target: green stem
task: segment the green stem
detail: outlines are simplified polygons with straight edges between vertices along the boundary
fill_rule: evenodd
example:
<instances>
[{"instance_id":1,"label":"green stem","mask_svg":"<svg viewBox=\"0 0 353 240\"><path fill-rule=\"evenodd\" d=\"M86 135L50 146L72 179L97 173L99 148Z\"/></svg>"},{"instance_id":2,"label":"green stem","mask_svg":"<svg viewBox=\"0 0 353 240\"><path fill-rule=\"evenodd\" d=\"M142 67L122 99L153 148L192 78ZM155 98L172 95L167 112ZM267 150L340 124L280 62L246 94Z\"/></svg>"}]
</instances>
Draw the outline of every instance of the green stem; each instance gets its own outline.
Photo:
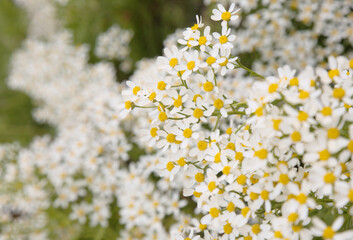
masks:
<instances>
[{"instance_id":1,"label":"green stem","mask_svg":"<svg viewBox=\"0 0 353 240\"><path fill-rule=\"evenodd\" d=\"M239 68L239 67L244 69L249 72L251 76L260 77L258 78L265 79L265 77L261 75L246 67L242 64L241 64L239 60L236 60L236 62L238 65L235 64L235 66Z\"/></svg>"},{"instance_id":2,"label":"green stem","mask_svg":"<svg viewBox=\"0 0 353 240\"><path fill-rule=\"evenodd\" d=\"M218 116L217 119L214 129L212 130L213 132L216 131L217 128L220 120L220 116Z\"/></svg>"}]
</instances>

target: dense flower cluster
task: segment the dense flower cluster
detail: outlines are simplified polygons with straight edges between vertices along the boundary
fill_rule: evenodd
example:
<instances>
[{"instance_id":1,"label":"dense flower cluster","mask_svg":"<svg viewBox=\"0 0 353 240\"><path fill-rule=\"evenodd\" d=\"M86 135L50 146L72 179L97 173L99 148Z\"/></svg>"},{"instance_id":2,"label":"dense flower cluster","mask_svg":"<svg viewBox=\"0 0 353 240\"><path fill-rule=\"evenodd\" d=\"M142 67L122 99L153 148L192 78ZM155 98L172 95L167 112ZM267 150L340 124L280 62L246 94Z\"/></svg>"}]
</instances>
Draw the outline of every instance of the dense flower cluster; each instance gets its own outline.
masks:
<instances>
[{"instance_id":1,"label":"dense flower cluster","mask_svg":"<svg viewBox=\"0 0 353 240\"><path fill-rule=\"evenodd\" d=\"M95 52L97 56L101 58L105 58L109 60L117 60L121 62L120 67L124 72L130 71L132 67L131 61L129 57L130 50L129 45L129 41L130 43L133 33L129 30L125 30L116 25L111 26L106 32L102 33L98 36L97 41Z\"/></svg>"},{"instance_id":2,"label":"dense flower cluster","mask_svg":"<svg viewBox=\"0 0 353 240\"><path fill-rule=\"evenodd\" d=\"M294 68L298 69L303 68L307 65L315 66L323 63L329 55L339 55L343 53L348 49L352 50L353 42L353 13L352 2L348 0L337 1L331 0L320 1L294 0L285 1L281 0L250 0L241 0L235 2L242 10L242 19L241 24L234 23L237 30L237 42L240 46L234 49L233 54L257 52L256 57L253 67L256 71L274 74L278 67L287 64ZM235 1L229 0L218 0L216 1L224 4L230 4ZM209 4L215 1L211 0L204 0L205 4Z\"/></svg>"},{"instance_id":3,"label":"dense flower cluster","mask_svg":"<svg viewBox=\"0 0 353 240\"><path fill-rule=\"evenodd\" d=\"M123 92L125 107L124 115L133 108L139 117L141 109L149 109L150 125L145 131L140 129L135 132L141 139L141 144L156 149L159 161L160 176L169 177L171 182L179 182L182 175L183 196L191 196L197 204L195 211L201 215L197 226L190 225L174 235L176 239L220 238L225 239L312 239L315 235L328 239L352 239L353 233L341 227L347 224L353 213L352 204L351 159L353 148L351 120L353 116L350 110L352 103L352 73L353 61L342 57L329 57L329 69L307 67L298 73L287 66L279 68L276 76L263 77L244 67L231 52L235 36L229 27L229 22L237 20L237 11L232 4L228 10L221 5L213 11L212 20L221 22L221 32L211 32L209 26L205 26L198 16L196 25L183 31L183 39L178 40L182 47L172 46L164 50L165 56L157 59L156 65L151 65L148 79L142 77L126 83L131 88ZM241 87L229 88L237 79L234 75L233 68L243 68L261 80L249 80ZM327 210L326 215L319 215L322 209Z\"/></svg>"},{"instance_id":4,"label":"dense flower cluster","mask_svg":"<svg viewBox=\"0 0 353 240\"><path fill-rule=\"evenodd\" d=\"M176 35L168 39L164 54L156 59L140 61L135 72L125 84L117 84L113 65L109 63L88 64L88 46L73 46L71 34L54 24L49 26L43 40L40 34L30 33L22 48L13 57L8 86L28 93L40 106L33 112L36 120L49 123L55 127L57 132L54 138L47 136L36 138L28 148L7 145L0 148L0 159L3 169L0 173L0 239L11 239L14 235L21 239L48 239L48 208L68 209L70 219L79 225L111 227L110 220L119 208L119 223L125 225L118 239L147 239L197 240L230 239L248 240L255 239L312 239L317 236L326 239L352 239L353 194L352 165L353 143L353 81L353 60L342 57L328 57L328 66L312 67L306 66L297 71L286 65L278 69L276 75L265 77L245 67L233 53L240 52L236 36L231 27L239 21L240 10L233 3L227 8L219 4L210 18L215 22L214 31L197 16L195 25L182 32L180 39L174 40ZM97 54L109 58L128 51L125 43L117 48L114 29L98 37ZM131 154L139 147L144 154L136 159ZM35 9L40 16L43 10L27 3L27 9ZM56 22L55 12L47 22ZM48 4L53 7L51 0L36 0ZM316 63L324 58L312 55Z\"/></svg>"}]
</instances>

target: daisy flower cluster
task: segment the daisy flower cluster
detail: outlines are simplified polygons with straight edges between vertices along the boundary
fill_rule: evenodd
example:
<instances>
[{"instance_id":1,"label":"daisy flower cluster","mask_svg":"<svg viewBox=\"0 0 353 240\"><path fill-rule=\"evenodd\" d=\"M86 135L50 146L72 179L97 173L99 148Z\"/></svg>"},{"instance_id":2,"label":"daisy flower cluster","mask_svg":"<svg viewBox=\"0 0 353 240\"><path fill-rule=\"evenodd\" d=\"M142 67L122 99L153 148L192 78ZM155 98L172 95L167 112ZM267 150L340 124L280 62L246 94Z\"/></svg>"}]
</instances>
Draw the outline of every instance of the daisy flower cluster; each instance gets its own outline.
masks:
<instances>
[{"instance_id":1,"label":"daisy flower cluster","mask_svg":"<svg viewBox=\"0 0 353 240\"><path fill-rule=\"evenodd\" d=\"M34 169L25 158L16 162L20 148L20 146L16 144L5 144L0 146L0 162L1 166L0 173L0 239L17 239L21 240L34 239L47 239L47 232L45 228L47 221L47 216L40 210L48 207L50 203L49 197L43 188L45 183L36 176Z\"/></svg>"},{"instance_id":2,"label":"daisy flower cluster","mask_svg":"<svg viewBox=\"0 0 353 240\"><path fill-rule=\"evenodd\" d=\"M103 58L110 60L115 60L120 61L120 68L125 72L131 71L132 66L131 59L129 59L130 50L129 46L129 42L130 42L133 35L132 30L125 30L121 28L121 27L117 25L113 25L113 26L109 28L106 32L102 33L97 37L97 41L96 45L95 52L98 57Z\"/></svg>"},{"instance_id":3,"label":"daisy flower cluster","mask_svg":"<svg viewBox=\"0 0 353 240\"><path fill-rule=\"evenodd\" d=\"M328 68L304 66L298 73L287 65L279 68L276 76L265 77L247 68L231 53L235 36L229 26L239 17L233 3L227 10L219 4L210 19L220 22L221 32L214 32L197 17L197 23L183 32L183 38L178 40L179 46L172 46L164 50L165 56L157 58L155 65L150 64L141 76L137 75L127 82L129 89L123 92L124 104L123 116L130 113L137 118L147 118L142 112L148 113L149 127L142 123L135 132L142 146L158 156L158 167L160 176L169 178L171 182L179 182L182 175L183 196L192 198L197 206L194 213L199 216L192 219L195 224L171 231L173 239L312 239L317 236L326 239L351 239L353 235L350 224L353 212L351 194L352 151L350 146L352 139L352 76L353 60L342 57L330 57ZM229 88L241 77L241 73L234 73L235 68L242 68L254 77L241 87Z\"/></svg>"},{"instance_id":4,"label":"daisy flower cluster","mask_svg":"<svg viewBox=\"0 0 353 240\"><path fill-rule=\"evenodd\" d=\"M273 74L278 67L288 64L295 68L299 69L309 65L314 66L323 63L329 55L340 55L352 50L353 42L353 13L352 2L348 0L337 1L331 0L323 1L291 0L287 1L279 0L275 0L271 1L267 0L241 0L235 2L242 10L242 19L241 23L235 23L234 26L237 31L237 41L241 47L234 49L233 54L246 53L256 53L256 58L253 66L254 70L268 74ZM225 4L230 4L235 1L227 0L220 0L214 1L204 0L205 4L210 4L214 2ZM219 9L221 13L225 12L225 8Z\"/></svg>"},{"instance_id":5,"label":"daisy flower cluster","mask_svg":"<svg viewBox=\"0 0 353 240\"><path fill-rule=\"evenodd\" d=\"M277 57L271 59L281 65L273 76L260 74L243 65L236 55L245 44L238 41L241 30L235 34L231 27L239 24L240 9L233 4L228 7L219 4L212 12L212 25L207 26L199 15L194 25L182 31L177 41L169 38L163 56L150 60L143 60L138 63L137 69L125 84L117 84L114 64L107 62L89 64L88 45L74 46L71 33L62 28L56 18L54 4L49 0L34 0L53 7L48 17L49 27L36 30L37 21L30 21L29 37L13 56L8 84L12 88L27 93L38 105L33 114L37 121L51 124L56 130L55 136L36 137L28 148L21 148L15 145L0 146L0 160L3 167L0 173L0 239L51 239L54 235L59 239L71 238L59 225L53 235L50 229L51 211L60 210L79 233L88 227L97 229L118 228L118 224L123 225L119 239L223 240L232 239L246 240L259 239L352 239L353 194L352 165L353 143L353 58L328 56L328 64L312 67L301 62L302 56L298 53L298 71L286 65ZM126 59L126 43L115 45L121 38L114 26L98 38L102 48L101 57ZM24 7L34 16L40 16L47 9ZM311 53L312 63L319 63L324 57ZM271 7L277 10L285 1L271 1ZM112 239L99 231L96 239ZM274 40L278 37L274 32L265 32ZM327 50L336 51L334 47L327 45ZM263 63L263 57L255 60Z\"/></svg>"}]
</instances>

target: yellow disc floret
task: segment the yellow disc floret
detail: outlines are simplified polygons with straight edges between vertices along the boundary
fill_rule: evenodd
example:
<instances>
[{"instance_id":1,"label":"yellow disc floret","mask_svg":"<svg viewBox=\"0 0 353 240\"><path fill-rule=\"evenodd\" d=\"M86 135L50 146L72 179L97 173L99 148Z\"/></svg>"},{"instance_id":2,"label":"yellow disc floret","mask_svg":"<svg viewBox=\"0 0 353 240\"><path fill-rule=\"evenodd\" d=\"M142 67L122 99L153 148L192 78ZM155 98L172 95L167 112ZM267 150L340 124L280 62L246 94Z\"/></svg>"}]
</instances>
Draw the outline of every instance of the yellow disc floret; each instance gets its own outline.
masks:
<instances>
[{"instance_id":1,"label":"yellow disc floret","mask_svg":"<svg viewBox=\"0 0 353 240\"><path fill-rule=\"evenodd\" d=\"M323 235L322 235L324 239L332 239L334 237L335 233L336 232L332 229L333 228L329 226L323 231Z\"/></svg>"},{"instance_id":2,"label":"yellow disc floret","mask_svg":"<svg viewBox=\"0 0 353 240\"><path fill-rule=\"evenodd\" d=\"M207 149L207 142L202 140L198 142L197 146L200 151L203 151Z\"/></svg>"},{"instance_id":3,"label":"yellow disc floret","mask_svg":"<svg viewBox=\"0 0 353 240\"><path fill-rule=\"evenodd\" d=\"M187 69L189 70L193 70L195 67L195 62L193 61L189 61L187 64Z\"/></svg>"},{"instance_id":4,"label":"yellow disc floret","mask_svg":"<svg viewBox=\"0 0 353 240\"><path fill-rule=\"evenodd\" d=\"M165 90L166 86L166 83L163 81L159 81L157 85L157 88L160 90Z\"/></svg>"},{"instance_id":5,"label":"yellow disc floret","mask_svg":"<svg viewBox=\"0 0 353 240\"><path fill-rule=\"evenodd\" d=\"M198 41L199 43L199 45L205 45L207 42L207 40L205 36L201 36Z\"/></svg>"},{"instance_id":6,"label":"yellow disc floret","mask_svg":"<svg viewBox=\"0 0 353 240\"><path fill-rule=\"evenodd\" d=\"M215 208L211 208L209 212L212 217L214 218L218 217L220 212L219 209Z\"/></svg>"},{"instance_id":7,"label":"yellow disc floret","mask_svg":"<svg viewBox=\"0 0 353 240\"><path fill-rule=\"evenodd\" d=\"M214 86L211 82L207 81L203 84L203 89L207 92L209 92L213 90L214 88Z\"/></svg>"},{"instance_id":8,"label":"yellow disc floret","mask_svg":"<svg viewBox=\"0 0 353 240\"><path fill-rule=\"evenodd\" d=\"M195 180L198 182L203 182L204 180L204 174L200 173L196 173L195 176Z\"/></svg>"},{"instance_id":9,"label":"yellow disc floret","mask_svg":"<svg viewBox=\"0 0 353 240\"><path fill-rule=\"evenodd\" d=\"M328 73L329 77L332 79L337 76L339 76L339 70L337 69L332 69L334 70L330 70Z\"/></svg>"},{"instance_id":10,"label":"yellow disc floret","mask_svg":"<svg viewBox=\"0 0 353 240\"><path fill-rule=\"evenodd\" d=\"M172 162L168 162L166 166L166 167L168 171L172 171L172 170L174 167L174 163Z\"/></svg>"},{"instance_id":11,"label":"yellow disc floret","mask_svg":"<svg viewBox=\"0 0 353 240\"><path fill-rule=\"evenodd\" d=\"M133 94L136 95L137 95L137 94L141 89L139 86L135 86L133 89Z\"/></svg>"},{"instance_id":12,"label":"yellow disc floret","mask_svg":"<svg viewBox=\"0 0 353 240\"><path fill-rule=\"evenodd\" d=\"M190 138L191 137L193 132L192 131L190 128L186 128L183 132L183 136L186 138Z\"/></svg>"},{"instance_id":13,"label":"yellow disc floret","mask_svg":"<svg viewBox=\"0 0 353 240\"><path fill-rule=\"evenodd\" d=\"M254 156L259 158L262 159L266 159L267 157L268 152L267 151L266 149L261 149L257 151L255 151Z\"/></svg>"},{"instance_id":14,"label":"yellow disc floret","mask_svg":"<svg viewBox=\"0 0 353 240\"><path fill-rule=\"evenodd\" d=\"M228 40L227 36L223 36L225 35L221 36L220 35L219 42L222 44L224 44L228 42Z\"/></svg>"},{"instance_id":15,"label":"yellow disc floret","mask_svg":"<svg viewBox=\"0 0 353 240\"><path fill-rule=\"evenodd\" d=\"M155 127L150 130L150 134L153 138L157 136L157 131L159 130Z\"/></svg>"},{"instance_id":16,"label":"yellow disc floret","mask_svg":"<svg viewBox=\"0 0 353 240\"><path fill-rule=\"evenodd\" d=\"M178 59L176 58L171 58L169 62L169 65L174 68L178 63Z\"/></svg>"},{"instance_id":17,"label":"yellow disc floret","mask_svg":"<svg viewBox=\"0 0 353 240\"><path fill-rule=\"evenodd\" d=\"M273 83L269 85L268 90L269 93L273 93L276 92L277 88L278 90L278 84L274 83Z\"/></svg>"},{"instance_id":18,"label":"yellow disc floret","mask_svg":"<svg viewBox=\"0 0 353 240\"><path fill-rule=\"evenodd\" d=\"M222 20L227 21L229 21L231 17L231 13L227 11L225 13L224 11L221 15Z\"/></svg>"},{"instance_id":19,"label":"yellow disc floret","mask_svg":"<svg viewBox=\"0 0 353 240\"><path fill-rule=\"evenodd\" d=\"M338 129L336 128L331 128L329 129L328 130L327 135L329 139L334 139L338 138L340 134Z\"/></svg>"},{"instance_id":20,"label":"yellow disc floret","mask_svg":"<svg viewBox=\"0 0 353 240\"><path fill-rule=\"evenodd\" d=\"M193 116L196 118L200 118L203 117L203 110L199 108L196 108L193 112Z\"/></svg>"},{"instance_id":21,"label":"yellow disc floret","mask_svg":"<svg viewBox=\"0 0 353 240\"><path fill-rule=\"evenodd\" d=\"M169 118L168 117L166 113L164 112L160 112L159 115L159 117L158 117L160 121L164 122L165 121Z\"/></svg>"},{"instance_id":22,"label":"yellow disc floret","mask_svg":"<svg viewBox=\"0 0 353 240\"><path fill-rule=\"evenodd\" d=\"M332 173L327 173L326 175L325 173L324 179L325 183L327 183L331 184L335 182L336 178L334 174Z\"/></svg>"},{"instance_id":23,"label":"yellow disc floret","mask_svg":"<svg viewBox=\"0 0 353 240\"><path fill-rule=\"evenodd\" d=\"M131 101L126 101L125 103L125 107L127 110L131 109L132 104Z\"/></svg>"},{"instance_id":24,"label":"yellow disc floret","mask_svg":"<svg viewBox=\"0 0 353 240\"><path fill-rule=\"evenodd\" d=\"M344 97L345 96L345 92L344 89L340 88L335 88L333 91L333 97L336 98L340 99Z\"/></svg>"},{"instance_id":25,"label":"yellow disc floret","mask_svg":"<svg viewBox=\"0 0 353 240\"><path fill-rule=\"evenodd\" d=\"M166 140L170 143L174 143L175 141L175 135L170 133L170 134L167 135Z\"/></svg>"},{"instance_id":26,"label":"yellow disc floret","mask_svg":"<svg viewBox=\"0 0 353 240\"><path fill-rule=\"evenodd\" d=\"M224 225L224 233L227 234L231 234L233 230L232 225L231 227L230 223L226 223L228 224Z\"/></svg>"}]
</instances>

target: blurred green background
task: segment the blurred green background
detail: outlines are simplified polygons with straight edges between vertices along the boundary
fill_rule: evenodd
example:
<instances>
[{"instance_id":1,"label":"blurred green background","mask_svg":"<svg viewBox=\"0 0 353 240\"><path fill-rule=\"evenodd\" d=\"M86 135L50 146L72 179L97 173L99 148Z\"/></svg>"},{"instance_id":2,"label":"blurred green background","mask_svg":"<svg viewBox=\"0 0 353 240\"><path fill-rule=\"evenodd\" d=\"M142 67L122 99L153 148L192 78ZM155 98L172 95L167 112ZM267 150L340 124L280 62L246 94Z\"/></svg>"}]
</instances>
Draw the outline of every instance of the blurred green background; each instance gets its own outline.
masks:
<instances>
[{"instance_id":1,"label":"blurred green background","mask_svg":"<svg viewBox=\"0 0 353 240\"><path fill-rule=\"evenodd\" d=\"M88 43L91 47L90 61L93 63L99 60L93 54L94 44L98 34L105 31L113 24L118 24L124 28L133 30L134 36L130 45L131 49L131 58L135 62L141 59L161 55L163 46L163 40L177 29L192 26L195 21L195 15L204 11L201 0L87 0L70 0L67 6L58 8L58 16L66 27L73 31L75 44ZM17 141L24 145L28 145L34 136L55 132L49 126L36 123L30 114L35 105L29 97L19 92L10 90L6 86L6 82L11 54L20 47L26 36L26 14L10 0L0 0L0 143ZM118 73L119 79L126 79L129 74Z\"/></svg>"}]
</instances>

